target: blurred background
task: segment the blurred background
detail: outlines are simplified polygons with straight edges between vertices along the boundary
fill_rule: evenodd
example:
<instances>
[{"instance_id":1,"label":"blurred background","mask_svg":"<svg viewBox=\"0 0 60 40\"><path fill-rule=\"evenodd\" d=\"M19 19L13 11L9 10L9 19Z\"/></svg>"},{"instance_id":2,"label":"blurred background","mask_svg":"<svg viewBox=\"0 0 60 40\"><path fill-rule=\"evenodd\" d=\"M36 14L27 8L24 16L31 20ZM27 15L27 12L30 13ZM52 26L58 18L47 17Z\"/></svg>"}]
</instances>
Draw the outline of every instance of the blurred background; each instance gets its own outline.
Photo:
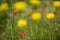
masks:
<instances>
[{"instance_id":1,"label":"blurred background","mask_svg":"<svg viewBox=\"0 0 60 40\"><path fill-rule=\"evenodd\" d=\"M40 2L39 6L38 3L35 3L35 0L34 1L33 3L30 3L30 0L0 0L0 40L60 40L60 6L58 2L57 2L54 7L53 3L56 1L59 1L60 2L59 0L39 0L39 4ZM31 15L35 12L36 12L36 11L40 13L41 13L42 16L40 20L38 21L34 21L31 19ZM28 23L29 24L25 27L20 28L20 27L17 26L17 23L19 19L25 19ZM27 4L23 7L22 8L22 9L25 8L26 5L28 7L24 10L19 10L20 5L18 8L17 4L19 5L18 2L24 2ZM47 13L52 13L56 16L55 17L54 19L48 19L45 17ZM16 5L13 4L17 3ZM15 9L14 8L15 5Z\"/></svg>"}]
</instances>

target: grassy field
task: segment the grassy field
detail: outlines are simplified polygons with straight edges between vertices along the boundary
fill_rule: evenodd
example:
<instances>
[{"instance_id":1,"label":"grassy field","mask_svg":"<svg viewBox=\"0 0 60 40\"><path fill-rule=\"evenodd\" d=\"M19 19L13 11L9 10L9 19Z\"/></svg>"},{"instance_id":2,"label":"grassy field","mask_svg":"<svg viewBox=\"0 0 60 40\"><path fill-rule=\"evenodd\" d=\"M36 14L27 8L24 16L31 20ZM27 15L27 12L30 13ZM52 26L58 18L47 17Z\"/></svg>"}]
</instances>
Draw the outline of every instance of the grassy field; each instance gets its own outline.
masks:
<instances>
[{"instance_id":1,"label":"grassy field","mask_svg":"<svg viewBox=\"0 0 60 40\"><path fill-rule=\"evenodd\" d=\"M7 3L8 4L8 8L7 5L5 9L4 6L5 8L4 4L1 10L0 8L0 40L60 40L60 7L57 7L53 6L53 4L54 0L40 0L41 3L39 5L35 4L37 5L32 4L32 6L29 2L29 0L23 0L23 2L26 2L27 6L26 9L21 11L21 9L20 11L18 6L17 8L15 7L17 10L15 10L13 4L17 2L21 2L22 0L21 1L19 0L0 0L0 7L2 3ZM25 27L24 24L25 26L25 23L20 23L22 24L21 25L19 25L17 25L18 20L19 20L23 19L27 21L27 25L26 23L27 27L26 25ZM31 15L35 12L39 12L37 13L41 14L41 19L40 17L39 19L40 16L38 16L36 15L35 17L31 18ZM49 18L46 18L46 16L48 13L52 13L56 16L52 17L52 18L51 20L49 15ZM22 8L21 6L22 9L25 8L25 6ZM24 27L22 27L20 26L23 25L21 26L24 26ZM37 19L32 19L35 18ZM17 6L16 4L15 6ZM38 21L35 21L36 20Z\"/></svg>"}]
</instances>

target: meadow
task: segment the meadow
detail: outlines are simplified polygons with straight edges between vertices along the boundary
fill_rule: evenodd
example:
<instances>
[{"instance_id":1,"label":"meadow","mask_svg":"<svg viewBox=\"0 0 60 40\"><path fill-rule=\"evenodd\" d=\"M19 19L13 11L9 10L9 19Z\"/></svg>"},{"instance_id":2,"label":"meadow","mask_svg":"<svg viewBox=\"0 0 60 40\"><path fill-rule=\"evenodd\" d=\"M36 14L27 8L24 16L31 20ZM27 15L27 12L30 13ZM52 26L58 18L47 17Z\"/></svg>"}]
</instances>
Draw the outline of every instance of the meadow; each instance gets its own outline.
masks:
<instances>
[{"instance_id":1,"label":"meadow","mask_svg":"<svg viewBox=\"0 0 60 40\"><path fill-rule=\"evenodd\" d=\"M0 40L60 40L60 1L58 0L0 0Z\"/></svg>"}]
</instances>

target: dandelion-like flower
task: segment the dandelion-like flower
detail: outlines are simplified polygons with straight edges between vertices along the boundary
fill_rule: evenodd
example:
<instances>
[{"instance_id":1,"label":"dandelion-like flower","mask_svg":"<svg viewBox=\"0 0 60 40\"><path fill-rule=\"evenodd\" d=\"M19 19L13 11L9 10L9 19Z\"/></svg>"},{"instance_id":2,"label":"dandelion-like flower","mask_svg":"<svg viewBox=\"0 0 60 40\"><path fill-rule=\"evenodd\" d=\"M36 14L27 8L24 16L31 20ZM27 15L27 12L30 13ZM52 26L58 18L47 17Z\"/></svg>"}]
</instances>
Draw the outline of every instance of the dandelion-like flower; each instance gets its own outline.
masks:
<instances>
[{"instance_id":1,"label":"dandelion-like flower","mask_svg":"<svg viewBox=\"0 0 60 40\"><path fill-rule=\"evenodd\" d=\"M0 9L1 11L1 7L0 5Z\"/></svg>"},{"instance_id":2,"label":"dandelion-like flower","mask_svg":"<svg viewBox=\"0 0 60 40\"><path fill-rule=\"evenodd\" d=\"M54 19L55 18L55 14L53 13L48 13L46 16L47 19Z\"/></svg>"},{"instance_id":3,"label":"dandelion-like flower","mask_svg":"<svg viewBox=\"0 0 60 40\"><path fill-rule=\"evenodd\" d=\"M27 6L25 2L16 2L14 5L14 9L19 10L25 10Z\"/></svg>"},{"instance_id":4,"label":"dandelion-like flower","mask_svg":"<svg viewBox=\"0 0 60 40\"><path fill-rule=\"evenodd\" d=\"M37 21L41 19L41 14L38 12L34 12L31 16L32 20Z\"/></svg>"},{"instance_id":5,"label":"dandelion-like flower","mask_svg":"<svg viewBox=\"0 0 60 40\"><path fill-rule=\"evenodd\" d=\"M0 7L0 10L3 11L8 9L8 4L6 3L2 3Z\"/></svg>"},{"instance_id":6,"label":"dandelion-like flower","mask_svg":"<svg viewBox=\"0 0 60 40\"><path fill-rule=\"evenodd\" d=\"M38 5L42 3L38 0L30 0L30 2L29 0L30 4L34 5Z\"/></svg>"},{"instance_id":7,"label":"dandelion-like flower","mask_svg":"<svg viewBox=\"0 0 60 40\"><path fill-rule=\"evenodd\" d=\"M17 23L18 28L19 27L22 27L27 26L27 21L22 19L20 19Z\"/></svg>"},{"instance_id":8,"label":"dandelion-like flower","mask_svg":"<svg viewBox=\"0 0 60 40\"><path fill-rule=\"evenodd\" d=\"M53 3L54 7L60 7L60 1L54 1Z\"/></svg>"}]
</instances>

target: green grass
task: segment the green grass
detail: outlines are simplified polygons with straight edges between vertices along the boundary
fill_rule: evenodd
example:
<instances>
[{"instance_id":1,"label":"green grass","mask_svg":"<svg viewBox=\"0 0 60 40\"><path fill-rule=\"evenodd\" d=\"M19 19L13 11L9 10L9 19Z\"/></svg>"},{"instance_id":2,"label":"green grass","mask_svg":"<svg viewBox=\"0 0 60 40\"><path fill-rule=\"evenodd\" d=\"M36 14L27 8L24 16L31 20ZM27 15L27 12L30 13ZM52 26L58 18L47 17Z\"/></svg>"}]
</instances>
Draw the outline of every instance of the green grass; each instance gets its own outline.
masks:
<instances>
[{"instance_id":1,"label":"green grass","mask_svg":"<svg viewBox=\"0 0 60 40\"><path fill-rule=\"evenodd\" d=\"M60 40L60 22L59 24L60 21L60 20L59 20L60 17L59 12L60 14L60 10L58 7L58 9L53 7L51 3L54 2L52 0L46 1L43 0L41 1L42 3L39 9L39 5L37 8L37 11L40 12L41 12L42 16L43 16L42 19L36 22L33 21L33 19L32 21L30 17L32 12L31 9L32 9L32 5L28 5L28 7L25 11L17 13L15 16L15 13L14 15L12 11L13 9L11 5L7 11L6 10L6 15L7 13L9 17L5 20L8 22L4 25L6 25L6 29L5 27L6 30L1 32L0 35L0 40ZM18 28L17 24L16 24L19 19L21 19L21 17L27 20L28 22L28 24L26 28ZM54 12L56 14L56 18L52 20L47 20L45 17L46 13L48 13L49 12ZM22 31L26 31L28 35L26 37L22 37L21 35L21 32L24 32ZM41 6L43 5L45 8L45 10L44 11L40 11ZM8 4L12 5L14 1L15 2L18 0L15 1L13 0ZM22 15L28 16L26 15L29 14L29 17L22 17ZM55 10L55 11L52 10L56 9ZM58 19L58 14L59 16L59 17ZM1 15L1 11L0 13ZM2 15L1 17L3 17ZM0 22L1 24L1 20ZM4 22L3 21L3 23L4 23ZM0 24L0 26L1 26L1 25Z\"/></svg>"}]
</instances>

